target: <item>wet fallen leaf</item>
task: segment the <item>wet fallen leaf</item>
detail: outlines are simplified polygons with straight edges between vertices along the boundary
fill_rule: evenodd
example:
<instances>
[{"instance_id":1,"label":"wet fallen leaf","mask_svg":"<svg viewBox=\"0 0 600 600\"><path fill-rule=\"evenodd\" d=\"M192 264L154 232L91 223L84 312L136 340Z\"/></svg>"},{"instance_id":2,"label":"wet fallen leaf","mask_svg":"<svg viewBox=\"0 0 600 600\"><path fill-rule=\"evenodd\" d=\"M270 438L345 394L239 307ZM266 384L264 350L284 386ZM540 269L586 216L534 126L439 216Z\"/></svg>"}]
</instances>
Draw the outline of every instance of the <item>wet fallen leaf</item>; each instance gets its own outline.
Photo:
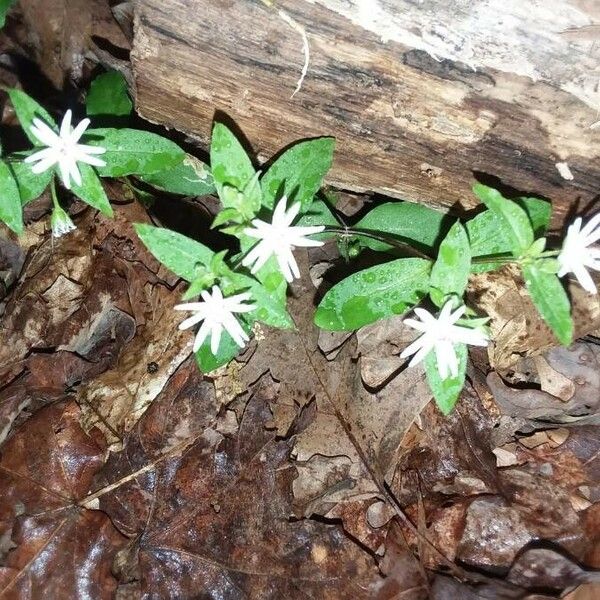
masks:
<instances>
[{"instance_id":1,"label":"wet fallen leaf","mask_svg":"<svg viewBox=\"0 0 600 600\"><path fill-rule=\"evenodd\" d=\"M0 536L8 536L12 544L0 567L0 597L10 599L53 597L58 598L74 598L83 596L108 599L113 597L117 584L111 573L112 559L125 541L104 513L83 508L78 504L88 491L94 475L104 462L104 443L101 437L85 435L79 424L80 410L73 401L51 405L39 411L21 426L0 449Z\"/></svg>"}]
</instances>

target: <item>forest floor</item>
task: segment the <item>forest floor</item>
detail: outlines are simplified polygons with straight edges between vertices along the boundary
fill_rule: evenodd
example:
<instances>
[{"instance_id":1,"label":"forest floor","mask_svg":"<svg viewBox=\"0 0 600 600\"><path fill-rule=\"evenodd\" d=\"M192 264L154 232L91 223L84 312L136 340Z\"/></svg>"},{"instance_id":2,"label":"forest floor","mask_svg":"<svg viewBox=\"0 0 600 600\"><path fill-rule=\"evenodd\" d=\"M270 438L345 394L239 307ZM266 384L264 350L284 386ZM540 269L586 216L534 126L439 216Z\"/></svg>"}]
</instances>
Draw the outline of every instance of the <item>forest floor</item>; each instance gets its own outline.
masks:
<instances>
[{"instance_id":1,"label":"forest floor","mask_svg":"<svg viewBox=\"0 0 600 600\"><path fill-rule=\"evenodd\" d=\"M105 187L116 213L110 220L76 200L68 208L78 229L56 240L49 234L50 193L25 207L26 231L20 238L0 228L0 598L147 598L452 600L534 598L594 599L600 595L600 342L591 334L567 348L555 347L496 373L484 351L472 352L467 384L455 411L444 417L434 405L421 368L407 370L398 355L406 341L401 318L392 318L347 334L319 332L311 320L322 272L337 257L334 243L298 255L308 275L293 284L288 304L297 330L264 330L233 363L208 377L199 372L191 352L191 333L177 330L182 315L174 311L184 286L149 254L133 231L132 222L161 222L184 231L189 216L210 214L215 198L190 198L176 203L156 193L151 209L138 201L124 184L115 180ZM122 29L100 10L90 31L105 41L90 52L91 37L68 39L69 52L33 54L32 48L52 48L56 33L40 26L33 35L21 13L11 16L0 38L0 85L22 88L52 110L82 97L99 61L105 66L127 65L127 13L120 14ZM6 147L20 145L15 117L3 95L2 129ZM82 14L73 14L60 26L63 37L81 29ZM352 196L339 206L351 215L372 199ZM59 90L52 81L68 72L70 84Z\"/></svg>"}]
</instances>

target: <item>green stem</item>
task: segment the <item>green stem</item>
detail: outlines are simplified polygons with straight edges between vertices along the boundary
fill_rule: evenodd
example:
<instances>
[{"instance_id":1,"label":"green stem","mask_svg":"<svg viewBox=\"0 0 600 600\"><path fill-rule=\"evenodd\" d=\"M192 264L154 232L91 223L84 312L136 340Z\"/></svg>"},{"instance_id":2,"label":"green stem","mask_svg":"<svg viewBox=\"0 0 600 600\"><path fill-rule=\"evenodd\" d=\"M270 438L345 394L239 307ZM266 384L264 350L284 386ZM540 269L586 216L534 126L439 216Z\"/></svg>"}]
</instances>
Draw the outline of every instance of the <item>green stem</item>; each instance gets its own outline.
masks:
<instances>
[{"instance_id":1,"label":"green stem","mask_svg":"<svg viewBox=\"0 0 600 600\"><path fill-rule=\"evenodd\" d=\"M50 188L53 205L55 209L61 209L60 205L58 201L56 188L55 177L54 175L53 175L50 182Z\"/></svg>"},{"instance_id":2,"label":"green stem","mask_svg":"<svg viewBox=\"0 0 600 600\"><path fill-rule=\"evenodd\" d=\"M350 227L342 227L326 226L323 232L326 233L332 233L347 237L354 236L359 236L376 240L407 252L414 256L428 260L434 260L432 257L408 244L392 237L366 230L354 229Z\"/></svg>"}]
</instances>

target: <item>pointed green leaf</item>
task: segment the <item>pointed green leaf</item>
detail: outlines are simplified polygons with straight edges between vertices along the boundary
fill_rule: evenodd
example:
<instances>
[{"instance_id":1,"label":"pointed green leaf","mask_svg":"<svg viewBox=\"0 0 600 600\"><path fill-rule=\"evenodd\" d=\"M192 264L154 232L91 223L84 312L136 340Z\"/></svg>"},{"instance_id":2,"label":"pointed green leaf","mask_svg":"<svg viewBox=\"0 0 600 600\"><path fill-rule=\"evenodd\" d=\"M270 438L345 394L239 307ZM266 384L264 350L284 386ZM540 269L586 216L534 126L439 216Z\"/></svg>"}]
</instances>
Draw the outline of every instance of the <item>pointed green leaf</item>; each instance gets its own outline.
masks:
<instances>
[{"instance_id":1,"label":"pointed green leaf","mask_svg":"<svg viewBox=\"0 0 600 600\"><path fill-rule=\"evenodd\" d=\"M331 167L335 143L334 138L324 137L299 142L281 154L272 164L261 180L261 184L263 191L263 204L269 208L273 208L276 200L285 195L294 202L301 202L301 212L305 212L311 204L315 195L320 188L324 177Z\"/></svg>"},{"instance_id":2,"label":"pointed green leaf","mask_svg":"<svg viewBox=\"0 0 600 600\"><path fill-rule=\"evenodd\" d=\"M222 196L223 186L227 185L242 191L255 175L256 172L248 155L233 133L222 123L215 123L212 133L210 152L211 168L216 188L224 207L230 207Z\"/></svg>"},{"instance_id":3,"label":"pointed green leaf","mask_svg":"<svg viewBox=\"0 0 600 600\"><path fill-rule=\"evenodd\" d=\"M9 167L4 161L0 161L0 219L13 231L18 234L23 233L23 221L21 200L17 184Z\"/></svg>"},{"instance_id":4,"label":"pointed green leaf","mask_svg":"<svg viewBox=\"0 0 600 600\"><path fill-rule=\"evenodd\" d=\"M373 209L354 226L354 228L369 231L383 233L399 241L404 242L426 251L433 251L447 232L449 227L446 223L447 216L440 212L419 204L408 202L390 202L378 206ZM394 247L381 241L360 236L356 237L361 247L368 248L377 251L389 251Z\"/></svg>"},{"instance_id":5,"label":"pointed green leaf","mask_svg":"<svg viewBox=\"0 0 600 600\"><path fill-rule=\"evenodd\" d=\"M238 210L234 208L225 208L218 213L211 224L211 228L216 228L224 224L232 222L239 224L243 219Z\"/></svg>"},{"instance_id":6,"label":"pointed green leaf","mask_svg":"<svg viewBox=\"0 0 600 600\"><path fill-rule=\"evenodd\" d=\"M20 124L31 143L35 146L44 146L30 131L32 124L34 118L39 118L55 130L57 129L56 123L45 109L31 97L24 92L13 88L13 89L6 89Z\"/></svg>"},{"instance_id":7,"label":"pointed green leaf","mask_svg":"<svg viewBox=\"0 0 600 600\"><path fill-rule=\"evenodd\" d=\"M430 295L435 304L440 307L444 304L446 297L452 295L462 298L467 284L470 271L471 257L468 237L462 225L457 221L452 227L440 245L438 252L438 257L432 268L430 282L431 290Z\"/></svg>"},{"instance_id":8,"label":"pointed green leaf","mask_svg":"<svg viewBox=\"0 0 600 600\"><path fill-rule=\"evenodd\" d=\"M455 344L454 347L458 360L458 373L456 377L449 377L443 380L439 375L436 356L433 350L429 352L424 361L427 380L434 396L436 404L444 415L448 415L454 407L464 386L468 353L466 344Z\"/></svg>"},{"instance_id":9,"label":"pointed green leaf","mask_svg":"<svg viewBox=\"0 0 600 600\"><path fill-rule=\"evenodd\" d=\"M551 273L545 272L543 265L533 263L522 266L526 285L534 304L542 317L562 344L566 346L571 344L574 330L569 299L558 277Z\"/></svg>"},{"instance_id":10,"label":"pointed green leaf","mask_svg":"<svg viewBox=\"0 0 600 600\"><path fill-rule=\"evenodd\" d=\"M207 374L228 363L239 354L243 350L234 341L226 331L222 331L219 347L216 355L213 355L210 348L210 335L205 341L200 348L195 354L196 360L199 368L203 374ZM248 332L251 328L240 319L241 326Z\"/></svg>"},{"instance_id":11,"label":"pointed green leaf","mask_svg":"<svg viewBox=\"0 0 600 600\"><path fill-rule=\"evenodd\" d=\"M264 285L255 279L236 272L233 276L233 280L236 286L236 293L242 289L249 292L252 297L248 302L257 305L257 309L249 314L254 318L270 326L282 329L290 329L294 328L294 324L287 310L285 290L287 286L283 286L283 291L280 286L274 290L267 290Z\"/></svg>"},{"instance_id":12,"label":"pointed green leaf","mask_svg":"<svg viewBox=\"0 0 600 600\"><path fill-rule=\"evenodd\" d=\"M477 184L472 188L475 194L498 218L499 230L505 235L509 242L512 254L516 257L520 256L532 245L534 238L534 234L532 226L527 213L519 206L514 202L503 197L499 191L482 184Z\"/></svg>"},{"instance_id":13,"label":"pointed green leaf","mask_svg":"<svg viewBox=\"0 0 600 600\"><path fill-rule=\"evenodd\" d=\"M182 297L183 300L188 300L199 296L201 292L209 288L215 283L215 275L203 266L198 266L196 270L197 274L197 278L192 281Z\"/></svg>"},{"instance_id":14,"label":"pointed green leaf","mask_svg":"<svg viewBox=\"0 0 600 600\"><path fill-rule=\"evenodd\" d=\"M490 210L486 210L467 222L466 227L471 246L472 258L481 258L485 256L512 255L510 239L505 233L501 223L500 217ZM546 231L550 223L551 207L549 202L536 198L523 197L514 200L527 214L535 236L542 236ZM492 261L490 262L472 262L472 272L482 272L497 269L501 263Z\"/></svg>"},{"instance_id":15,"label":"pointed green leaf","mask_svg":"<svg viewBox=\"0 0 600 600\"><path fill-rule=\"evenodd\" d=\"M119 129L107 128L91 129L86 132L84 143L105 148L106 152L99 157L106 162L106 166L96 168L97 173L102 177L118 177L128 175L147 175L175 167L185 159L186 154L176 143L156 134L139 130L125 128Z\"/></svg>"},{"instance_id":16,"label":"pointed green leaf","mask_svg":"<svg viewBox=\"0 0 600 600\"><path fill-rule=\"evenodd\" d=\"M22 205L26 204L40 196L49 184L55 171L51 168L39 174L32 173L32 164L23 162L23 159L32 153L28 152L13 153L7 157L8 163L18 187Z\"/></svg>"},{"instance_id":17,"label":"pointed green leaf","mask_svg":"<svg viewBox=\"0 0 600 600\"><path fill-rule=\"evenodd\" d=\"M130 114L133 108L133 104L128 94L127 83L124 76L117 71L109 71L98 76L93 80L86 98L86 112L88 116L99 115L103 115L126 116Z\"/></svg>"},{"instance_id":18,"label":"pointed green leaf","mask_svg":"<svg viewBox=\"0 0 600 600\"><path fill-rule=\"evenodd\" d=\"M416 304L427 294L429 287L429 277L431 262L423 259L415 258L395 260L385 264L372 267L351 275L333 287L326 293L315 314L315 323L323 329L337 331L355 330L363 326L384 318L403 313Z\"/></svg>"},{"instance_id":19,"label":"pointed green leaf","mask_svg":"<svg viewBox=\"0 0 600 600\"><path fill-rule=\"evenodd\" d=\"M174 273L189 282L194 281L197 277L197 266L200 265L209 268L214 255L214 252L204 245L194 240L176 232L146 224L135 224L135 230L146 247L154 256L158 260Z\"/></svg>"},{"instance_id":20,"label":"pointed green leaf","mask_svg":"<svg viewBox=\"0 0 600 600\"><path fill-rule=\"evenodd\" d=\"M340 227L340 224L332 212L328 204L320 200L315 200L308 209L295 224L297 226L319 226L321 225L333 227ZM333 238L339 235L335 233L319 233L311 236L311 239L322 240Z\"/></svg>"},{"instance_id":21,"label":"pointed green leaf","mask_svg":"<svg viewBox=\"0 0 600 600\"><path fill-rule=\"evenodd\" d=\"M198 159L191 155L187 154L183 161L170 168L150 174L144 174L138 175L138 178L156 188L169 193L196 197L214 194L215 188L213 177L208 166Z\"/></svg>"},{"instance_id":22,"label":"pointed green leaf","mask_svg":"<svg viewBox=\"0 0 600 600\"><path fill-rule=\"evenodd\" d=\"M103 186L100 180L91 166L83 162L78 164L82 179L82 184L78 185L72 181L71 191L84 202L100 211L105 215L109 217L113 217L113 211Z\"/></svg>"}]
</instances>

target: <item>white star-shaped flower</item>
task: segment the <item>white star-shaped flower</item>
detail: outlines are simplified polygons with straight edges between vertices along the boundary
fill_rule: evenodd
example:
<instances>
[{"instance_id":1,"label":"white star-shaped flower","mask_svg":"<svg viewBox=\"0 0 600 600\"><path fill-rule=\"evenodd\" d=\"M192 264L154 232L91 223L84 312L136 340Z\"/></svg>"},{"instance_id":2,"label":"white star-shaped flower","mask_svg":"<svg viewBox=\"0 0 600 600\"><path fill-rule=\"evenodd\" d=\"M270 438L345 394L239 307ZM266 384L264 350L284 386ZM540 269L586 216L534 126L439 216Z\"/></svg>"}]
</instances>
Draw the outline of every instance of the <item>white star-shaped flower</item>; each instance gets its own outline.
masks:
<instances>
[{"instance_id":1,"label":"white star-shaped flower","mask_svg":"<svg viewBox=\"0 0 600 600\"><path fill-rule=\"evenodd\" d=\"M435 351L440 378L445 379L449 374L454 377L458 374L458 360L453 344L462 343L478 346L487 346L489 339L485 332L480 329L464 327L455 324L464 313L467 308L463 305L452 312L452 301L448 301L441 310L438 319L425 309L416 307L414 311L421 320L405 319L404 323L414 329L424 333L408 346L400 355L402 359L414 355L408 366L414 366L423 360L431 350Z\"/></svg>"},{"instance_id":2,"label":"white star-shaped flower","mask_svg":"<svg viewBox=\"0 0 600 600\"><path fill-rule=\"evenodd\" d=\"M561 251L557 258L560 265L558 276L562 277L571 271L585 290L592 294L598 292L595 284L587 270L589 268L600 272L600 248L589 248L600 239L600 213L592 217L586 225L582 227L582 218L578 217L568 229Z\"/></svg>"},{"instance_id":3,"label":"white star-shaped flower","mask_svg":"<svg viewBox=\"0 0 600 600\"><path fill-rule=\"evenodd\" d=\"M300 203L295 203L286 211L287 199L284 195L277 205L273 213L272 223L268 223L259 219L253 219L254 228L245 228L244 233L249 236L260 240L251 250L241 263L245 266L253 265L251 272L256 273L267 261L272 255L276 256L282 274L289 283L301 276L292 252L295 247L314 247L322 245L323 241L309 240L305 236L322 232L325 226L291 226L300 209Z\"/></svg>"},{"instance_id":4,"label":"white star-shaped flower","mask_svg":"<svg viewBox=\"0 0 600 600\"><path fill-rule=\"evenodd\" d=\"M71 179L79 186L82 182L81 176L77 163L81 162L100 167L105 166L106 162L93 155L102 154L106 151L103 147L79 144L77 143L89 125L91 120L85 118L73 130L71 126L72 111L68 110L63 117L58 134L47 124L38 118L34 118L30 130L33 135L47 148L34 153L25 159L26 163L36 163L32 168L33 173L39 174L57 165L63 184L69 190L71 186Z\"/></svg>"},{"instance_id":5,"label":"white star-shaped flower","mask_svg":"<svg viewBox=\"0 0 600 600\"><path fill-rule=\"evenodd\" d=\"M203 322L197 333L193 347L194 352L198 351L207 337L211 335L211 352L216 355L220 342L223 329L229 334L238 346L242 347L250 339L236 318L233 313L245 313L254 310L256 306L242 303L252 298L249 293L243 293L224 298L221 289L215 284L211 292L201 291L202 302L185 303L175 306L175 310L183 310L192 311L196 313L182 322L179 326L181 330L191 327L202 321Z\"/></svg>"}]
</instances>

